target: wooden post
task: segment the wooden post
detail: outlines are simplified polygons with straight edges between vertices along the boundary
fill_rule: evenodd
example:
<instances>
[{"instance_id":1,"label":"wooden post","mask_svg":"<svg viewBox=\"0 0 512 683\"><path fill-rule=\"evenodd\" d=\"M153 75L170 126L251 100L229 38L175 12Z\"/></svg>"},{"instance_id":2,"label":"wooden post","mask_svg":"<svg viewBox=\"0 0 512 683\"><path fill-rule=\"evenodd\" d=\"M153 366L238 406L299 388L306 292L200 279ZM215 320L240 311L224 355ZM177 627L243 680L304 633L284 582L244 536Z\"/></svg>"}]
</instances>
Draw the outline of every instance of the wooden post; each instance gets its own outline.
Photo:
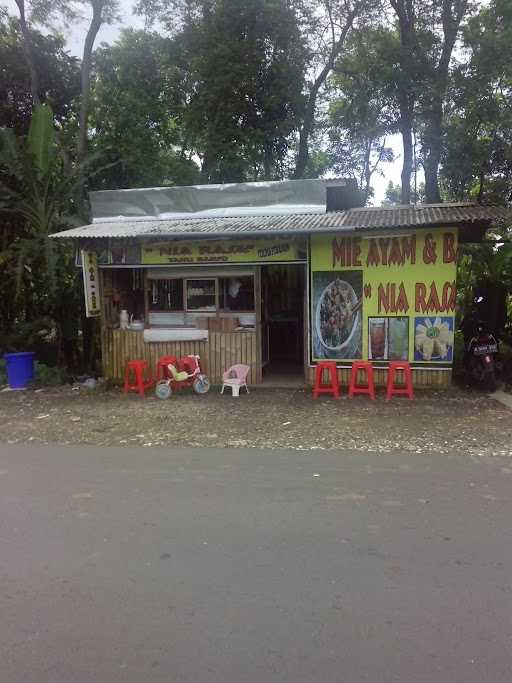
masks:
<instances>
[{"instance_id":1,"label":"wooden post","mask_svg":"<svg viewBox=\"0 0 512 683\"><path fill-rule=\"evenodd\" d=\"M108 360L107 337L107 313L106 311L107 303L105 295L105 271L100 268L99 271L100 297L101 304L100 327L101 358L102 375L107 377L108 371Z\"/></svg>"},{"instance_id":2,"label":"wooden post","mask_svg":"<svg viewBox=\"0 0 512 683\"><path fill-rule=\"evenodd\" d=\"M308 294L310 294L309 285L309 268L307 262L304 266L304 297L303 320L303 349L304 371L304 376L305 384L308 384L309 378L309 359L310 355L309 344L309 328L310 304Z\"/></svg>"},{"instance_id":3,"label":"wooden post","mask_svg":"<svg viewBox=\"0 0 512 683\"><path fill-rule=\"evenodd\" d=\"M258 383L262 381L262 336L261 299L261 266L257 266L254 275L254 300L256 319L256 368L254 368L254 373L255 381Z\"/></svg>"},{"instance_id":4,"label":"wooden post","mask_svg":"<svg viewBox=\"0 0 512 683\"><path fill-rule=\"evenodd\" d=\"M150 282L148 276L148 272L145 268L143 272L144 282L144 312L145 310L144 316L145 326L148 327L149 325L149 284Z\"/></svg>"}]
</instances>

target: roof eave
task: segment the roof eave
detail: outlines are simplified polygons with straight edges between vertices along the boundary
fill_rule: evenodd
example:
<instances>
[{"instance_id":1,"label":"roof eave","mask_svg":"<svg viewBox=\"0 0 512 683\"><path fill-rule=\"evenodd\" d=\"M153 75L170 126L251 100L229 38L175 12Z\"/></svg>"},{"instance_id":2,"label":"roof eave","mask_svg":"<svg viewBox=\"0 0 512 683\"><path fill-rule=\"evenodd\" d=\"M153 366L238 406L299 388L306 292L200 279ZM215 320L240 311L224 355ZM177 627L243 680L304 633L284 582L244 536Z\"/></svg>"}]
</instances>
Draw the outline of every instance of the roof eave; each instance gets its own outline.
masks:
<instances>
[{"instance_id":1,"label":"roof eave","mask_svg":"<svg viewBox=\"0 0 512 683\"><path fill-rule=\"evenodd\" d=\"M394 230L398 231L409 230L426 230L430 228L445 227L458 227L465 231L487 231L492 225L493 221L490 219L468 221L437 221L422 225L406 223L392 226L323 226L315 229L307 228L297 228L290 230L277 230L217 231L208 233L198 232L176 232L146 233L130 235L64 235L56 232L49 237L70 240L125 240L156 241L164 239L199 239L204 240L234 237L241 238L281 237L299 235L321 234L337 232L342 233L389 232Z\"/></svg>"}]
</instances>

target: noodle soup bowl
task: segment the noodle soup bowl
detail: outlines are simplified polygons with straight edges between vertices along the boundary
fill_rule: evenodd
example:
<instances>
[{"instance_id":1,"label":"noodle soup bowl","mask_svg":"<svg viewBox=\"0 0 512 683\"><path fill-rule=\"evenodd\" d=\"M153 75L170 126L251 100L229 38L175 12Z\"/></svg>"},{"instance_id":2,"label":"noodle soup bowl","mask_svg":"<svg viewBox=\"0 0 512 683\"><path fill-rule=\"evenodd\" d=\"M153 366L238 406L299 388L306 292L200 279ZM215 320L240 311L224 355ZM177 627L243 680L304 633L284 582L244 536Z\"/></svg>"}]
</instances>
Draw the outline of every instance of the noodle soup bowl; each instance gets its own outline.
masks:
<instances>
[{"instance_id":1,"label":"noodle soup bowl","mask_svg":"<svg viewBox=\"0 0 512 683\"><path fill-rule=\"evenodd\" d=\"M330 283L325 287L320 296L316 307L315 320L315 324L316 334L321 346L327 354L327 358L336 356L343 357L343 352L348 350L351 346L355 339L361 317L361 312L359 309L355 315L350 316L344 324L345 334L342 342L337 345L333 345L323 338L321 314L322 307L337 285L348 293L348 299L352 309L357 305L358 299L355 291L349 283L340 279Z\"/></svg>"}]
</instances>

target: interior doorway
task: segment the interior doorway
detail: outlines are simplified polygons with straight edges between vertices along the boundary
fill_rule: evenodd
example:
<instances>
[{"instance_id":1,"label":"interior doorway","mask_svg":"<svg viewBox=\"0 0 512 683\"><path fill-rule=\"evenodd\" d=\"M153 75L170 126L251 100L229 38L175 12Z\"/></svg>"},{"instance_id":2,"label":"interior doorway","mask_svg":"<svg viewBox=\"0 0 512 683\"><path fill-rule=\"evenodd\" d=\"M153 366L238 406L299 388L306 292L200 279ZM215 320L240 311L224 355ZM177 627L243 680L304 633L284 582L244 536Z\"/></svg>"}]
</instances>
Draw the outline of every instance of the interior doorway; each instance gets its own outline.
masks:
<instances>
[{"instance_id":1,"label":"interior doorway","mask_svg":"<svg viewBox=\"0 0 512 683\"><path fill-rule=\"evenodd\" d=\"M268 383L280 379L304 383L304 322L306 290L305 264L284 264L263 266L261 274L261 305L263 381Z\"/></svg>"}]
</instances>

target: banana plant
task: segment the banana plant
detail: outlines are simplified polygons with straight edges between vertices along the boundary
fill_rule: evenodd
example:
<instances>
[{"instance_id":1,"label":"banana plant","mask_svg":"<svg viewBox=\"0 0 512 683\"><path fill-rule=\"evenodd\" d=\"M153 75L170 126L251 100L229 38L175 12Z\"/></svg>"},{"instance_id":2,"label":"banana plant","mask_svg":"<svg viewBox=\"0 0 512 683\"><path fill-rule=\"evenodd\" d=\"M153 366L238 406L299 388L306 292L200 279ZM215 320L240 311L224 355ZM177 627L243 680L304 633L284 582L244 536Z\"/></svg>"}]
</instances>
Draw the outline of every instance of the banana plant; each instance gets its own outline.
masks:
<instances>
[{"instance_id":1,"label":"banana plant","mask_svg":"<svg viewBox=\"0 0 512 683\"><path fill-rule=\"evenodd\" d=\"M77 222L77 218L71 218L74 203L83 184L83 168L76 168L66 175L63 170L62 156L55 138L52 110L46 105L39 105L34 108L27 139L17 138L11 129L0 129L0 212L17 218L18 229L14 241L9 247L16 253L17 267L17 292L20 287L23 276L30 275L33 263L44 257L50 291L55 288L56 250L60 248L48 236Z\"/></svg>"}]
</instances>

